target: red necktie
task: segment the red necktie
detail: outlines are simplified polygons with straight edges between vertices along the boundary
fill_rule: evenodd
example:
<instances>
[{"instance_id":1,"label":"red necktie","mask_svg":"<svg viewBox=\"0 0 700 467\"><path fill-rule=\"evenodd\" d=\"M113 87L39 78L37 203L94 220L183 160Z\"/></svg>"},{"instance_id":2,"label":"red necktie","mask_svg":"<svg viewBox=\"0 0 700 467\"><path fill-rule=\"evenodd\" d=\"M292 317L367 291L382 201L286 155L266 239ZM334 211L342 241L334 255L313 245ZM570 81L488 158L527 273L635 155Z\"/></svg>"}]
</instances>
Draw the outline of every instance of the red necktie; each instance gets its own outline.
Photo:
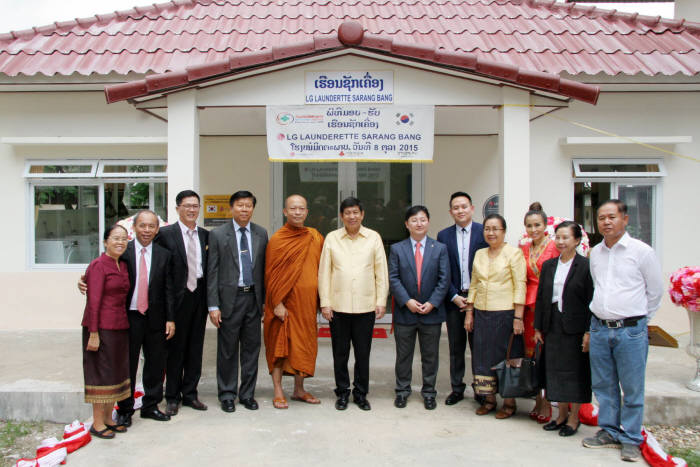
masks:
<instances>
[{"instance_id":1,"label":"red necktie","mask_svg":"<svg viewBox=\"0 0 700 467\"><path fill-rule=\"evenodd\" d=\"M422 264L423 258L421 252L421 243L417 241L416 246L415 255L415 259L417 275L417 285L418 291L420 294L421 280L421 274Z\"/></svg>"},{"instance_id":2,"label":"red necktie","mask_svg":"<svg viewBox=\"0 0 700 467\"><path fill-rule=\"evenodd\" d=\"M145 257L147 249L142 247L138 273L137 296L137 310L142 314L144 314L148 308L148 271Z\"/></svg>"}]
</instances>

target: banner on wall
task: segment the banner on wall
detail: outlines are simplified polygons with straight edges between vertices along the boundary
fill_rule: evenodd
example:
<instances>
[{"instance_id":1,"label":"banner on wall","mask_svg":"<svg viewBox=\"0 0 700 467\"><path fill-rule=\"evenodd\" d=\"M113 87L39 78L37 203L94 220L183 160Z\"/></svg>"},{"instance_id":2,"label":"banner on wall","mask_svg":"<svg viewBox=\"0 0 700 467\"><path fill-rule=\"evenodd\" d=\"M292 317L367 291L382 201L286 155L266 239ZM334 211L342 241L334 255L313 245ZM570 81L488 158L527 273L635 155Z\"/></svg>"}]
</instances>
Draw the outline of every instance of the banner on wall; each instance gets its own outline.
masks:
<instances>
[{"instance_id":1,"label":"banner on wall","mask_svg":"<svg viewBox=\"0 0 700 467\"><path fill-rule=\"evenodd\" d=\"M227 222L232 219L232 215L230 211L229 200L231 195L203 195L204 207L204 227L213 227L225 224Z\"/></svg>"},{"instance_id":2,"label":"banner on wall","mask_svg":"<svg viewBox=\"0 0 700 467\"><path fill-rule=\"evenodd\" d=\"M360 71L326 72L311 71L305 73L305 103L326 105L331 104L390 104L394 101L393 78L393 71Z\"/></svg>"},{"instance_id":3,"label":"banner on wall","mask_svg":"<svg viewBox=\"0 0 700 467\"><path fill-rule=\"evenodd\" d=\"M300 162L321 161L427 162L432 162L434 141L434 106L401 106L391 105L387 106L268 106L266 110L266 122L268 153L270 161Z\"/></svg>"}]
</instances>

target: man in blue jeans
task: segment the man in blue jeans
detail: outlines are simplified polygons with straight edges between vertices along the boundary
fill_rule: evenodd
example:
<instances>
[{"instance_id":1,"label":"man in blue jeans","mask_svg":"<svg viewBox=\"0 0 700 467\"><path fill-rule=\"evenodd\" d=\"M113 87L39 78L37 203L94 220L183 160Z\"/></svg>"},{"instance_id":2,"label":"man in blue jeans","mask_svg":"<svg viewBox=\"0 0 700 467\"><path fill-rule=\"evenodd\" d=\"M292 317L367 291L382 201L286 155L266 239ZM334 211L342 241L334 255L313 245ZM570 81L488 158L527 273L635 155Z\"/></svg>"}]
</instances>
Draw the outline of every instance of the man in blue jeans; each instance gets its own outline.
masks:
<instances>
[{"instance_id":1,"label":"man in blue jeans","mask_svg":"<svg viewBox=\"0 0 700 467\"><path fill-rule=\"evenodd\" d=\"M640 457L639 445L643 442L641 427L643 421L645 373L648 350L647 322L658 309L663 294L663 283L659 263L653 249L648 245L629 236L625 229L628 223L627 207L622 201L614 199L606 201L599 206L597 214L598 228L605 240L592 249L590 257L590 268L595 287L594 295L590 308L594 315L591 321L590 356L592 387L599 405L598 425L600 429L595 436L583 440L583 446L591 448L622 448L621 459L627 461L637 461Z\"/></svg>"}]
</instances>

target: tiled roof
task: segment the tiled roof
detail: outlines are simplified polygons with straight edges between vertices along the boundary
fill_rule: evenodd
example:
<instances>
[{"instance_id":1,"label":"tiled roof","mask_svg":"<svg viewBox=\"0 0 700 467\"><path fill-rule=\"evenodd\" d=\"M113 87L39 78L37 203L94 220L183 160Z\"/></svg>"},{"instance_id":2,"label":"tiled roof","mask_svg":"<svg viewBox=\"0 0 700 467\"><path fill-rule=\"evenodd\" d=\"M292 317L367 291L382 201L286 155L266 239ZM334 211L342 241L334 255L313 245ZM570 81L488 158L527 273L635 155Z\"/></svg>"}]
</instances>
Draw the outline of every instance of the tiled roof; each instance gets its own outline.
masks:
<instances>
[{"instance_id":1,"label":"tiled roof","mask_svg":"<svg viewBox=\"0 0 700 467\"><path fill-rule=\"evenodd\" d=\"M144 79L104 87L108 103L164 92L197 84L204 81L297 58L344 48L360 48L365 50L431 64L516 84L525 87L558 94L595 104L600 92L599 87L561 78L557 74L528 70L482 58L470 53L442 51L434 47L400 42L389 36L367 34L360 23L346 20L338 29L338 34L318 35L309 40L277 46L261 51L236 54L227 59L189 67L183 70L150 75Z\"/></svg>"},{"instance_id":2,"label":"tiled roof","mask_svg":"<svg viewBox=\"0 0 700 467\"><path fill-rule=\"evenodd\" d=\"M70 21L0 35L0 72L10 76L42 74L51 75L165 72L228 58L238 53L264 50L334 32L343 21L358 21L368 33L389 37L398 42L420 44L448 52L466 52L507 65L551 73L588 74L697 75L700 71L700 24L605 10L591 6L557 3L553 0L174 0L169 2Z\"/></svg>"}]
</instances>

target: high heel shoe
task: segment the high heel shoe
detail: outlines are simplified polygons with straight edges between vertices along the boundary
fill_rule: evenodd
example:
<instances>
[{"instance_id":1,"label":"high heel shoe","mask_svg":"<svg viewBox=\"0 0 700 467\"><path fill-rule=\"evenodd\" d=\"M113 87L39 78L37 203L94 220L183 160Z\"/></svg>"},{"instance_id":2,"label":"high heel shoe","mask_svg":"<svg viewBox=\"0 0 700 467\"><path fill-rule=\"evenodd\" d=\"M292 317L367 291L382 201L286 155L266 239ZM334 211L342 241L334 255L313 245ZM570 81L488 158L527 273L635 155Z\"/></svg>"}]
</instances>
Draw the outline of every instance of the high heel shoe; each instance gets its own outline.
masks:
<instances>
[{"instance_id":1,"label":"high heel shoe","mask_svg":"<svg viewBox=\"0 0 700 467\"><path fill-rule=\"evenodd\" d=\"M551 420L552 410L550 405L549 410L549 414L548 416L542 415L537 415L536 419L539 424L544 424L550 421Z\"/></svg>"}]
</instances>

